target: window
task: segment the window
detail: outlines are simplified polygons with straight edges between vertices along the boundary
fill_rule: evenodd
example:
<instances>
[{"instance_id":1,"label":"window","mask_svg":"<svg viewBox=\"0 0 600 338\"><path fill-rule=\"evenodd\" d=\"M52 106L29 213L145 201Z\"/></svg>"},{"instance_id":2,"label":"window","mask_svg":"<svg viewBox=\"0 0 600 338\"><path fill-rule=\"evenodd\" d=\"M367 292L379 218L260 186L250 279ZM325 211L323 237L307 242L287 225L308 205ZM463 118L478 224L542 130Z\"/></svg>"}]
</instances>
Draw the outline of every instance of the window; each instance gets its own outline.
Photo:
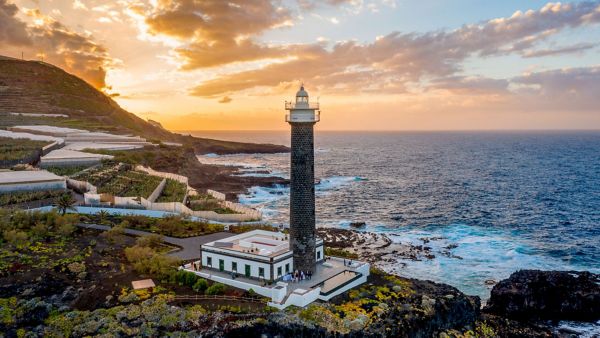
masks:
<instances>
[{"instance_id":1,"label":"window","mask_svg":"<svg viewBox=\"0 0 600 338\"><path fill-rule=\"evenodd\" d=\"M245 276L249 278L250 276L251 278L251 266L247 264L245 266Z\"/></svg>"},{"instance_id":2,"label":"window","mask_svg":"<svg viewBox=\"0 0 600 338\"><path fill-rule=\"evenodd\" d=\"M286 274L289 273L290 273L290 265L288 262L285 266L285 270Z\"/></svg>"},{"instance_id":3,"label":"window","mask_svg":"<svg viewBox=\"0 0 600 338\"><path fill-rule=\"evenodd\" d=\"M212 257L208 256L207 259L207 266L213 267L212 266Z\"/></svg>"},{"instance_id":4,"label":"window","mask_svg":"<svg viewBox=\"0 0 600 338\"><path fill-rule=\"evenodd\" d=\"M317 251L317 260L320 260L321 258L321 252L319 251Z\"/></svg>"},{"instance_id":5,"label":"window","mask_svg":"<svg viewBox=\"0 0 600 338\"><path fill-rule=\"evenodd\" d=\"M264 277L264 268L260 267L259 268L259 277L265 278Z\"/></svg>"},{"instance_id":6,"label":"window","mask_svg":"<svg viewBox=\"0 0 600 338\"><path fill-rule=\"evenodd\" d=\"M231 267L232 271L237 272L237 262L232 262Z\"/></svg>"},{"instance_id":7,"label":"window","mask_svg":"<svg viewBox=\"0 0 600 338\"><path fill-rule=\"evenodd\" d=\"M219 259L219 269L220 271L224 271L224 261L223 259Z\"/></svg>"},{"instance_id":8,"label":"window","mask_svg":"<svg viewBox=\"0 0 600 338\"><path fill-rule=\"evenodd\" d=\"M280 265L277 269L277 275L279 278L282 274L282 268Z\"/></svg>"}]
</instances>

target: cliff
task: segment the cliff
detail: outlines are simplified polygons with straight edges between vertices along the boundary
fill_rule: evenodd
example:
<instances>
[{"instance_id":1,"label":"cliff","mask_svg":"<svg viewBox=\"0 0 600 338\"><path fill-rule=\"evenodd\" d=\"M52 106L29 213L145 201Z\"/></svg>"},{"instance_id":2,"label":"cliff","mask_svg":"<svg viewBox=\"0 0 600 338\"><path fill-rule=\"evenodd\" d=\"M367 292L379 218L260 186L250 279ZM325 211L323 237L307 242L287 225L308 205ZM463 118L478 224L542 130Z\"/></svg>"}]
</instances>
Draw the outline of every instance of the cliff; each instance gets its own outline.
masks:
<instances>
[{"instance_id":1,"label":"cliff","mask_svg":"<svg viewBox=\"0 0 600 338\"><path fill-rule=\"evenodd\" d=\"M170 132L154 121L148 122L123 109L111 98L93 87L83 80L53 65L36 61L26 61L0 56L0 128L21 124L44 124L78 128L96 131L100 130L120 134L134 134L148 139L183 143L192 147L198 153L259 153L288 152L288 148L280 145L231 142L185 136ZM67 114L68 118L17 116L10 113Z\"/></svg>"}]
</instances>

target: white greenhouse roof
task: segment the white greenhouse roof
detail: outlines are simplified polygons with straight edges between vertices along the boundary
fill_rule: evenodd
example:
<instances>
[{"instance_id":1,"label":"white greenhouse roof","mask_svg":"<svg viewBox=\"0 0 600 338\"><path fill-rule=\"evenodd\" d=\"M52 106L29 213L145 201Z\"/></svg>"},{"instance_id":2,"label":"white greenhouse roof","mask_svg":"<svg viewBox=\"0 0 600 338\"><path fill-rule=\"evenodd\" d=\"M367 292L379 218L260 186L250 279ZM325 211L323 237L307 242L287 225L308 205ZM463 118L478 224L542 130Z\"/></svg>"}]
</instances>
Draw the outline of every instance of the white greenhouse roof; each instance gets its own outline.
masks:
<instances>
[{"instance_id":1,"label":"white greenhouse roof","mask_svg":"<svg viewBox=\"0 0 600 338\"><path fill-rule=\"evenodd\" d=\"M10 138L15 139L26 139L39 141L43 141L56 142L63 143L63 139L51 136L45 135L38 135L29 133L21 132L16 132L5 130L0 130L0 137Z\"/></svg>"},{"instance_id":2,"label":"white greenhouse roof","mask_svg":"<svg viewBox=\"0 0 600 338\"><path fill-rule=\"evenodd\" d=\"M45 170L37 170L33 171L4 171L0 172L0 184L10 184L27 183L31 183L53 181L63 181L66 179L62 177Z\"/></svg>"},{"instance_id":3,"label":"white greenhouse roof","mask_svg":"<svg viewBox=\"0 0 600 338\"><path fill-rule=\"evenodd\" d=\"M128 143L107 143L85 142L75 142L65 146L64 149L73 150L95 149L118 150L128 150L142 148L145 146L142 144Z\"/></svg>"},{"instance_id":4,"label":"white greenhouse roof","mask_svg":"<svg viewBox=\"0 0 600 338\"><path fill-rule=\"evenodd\" d=\"M22 125L18 126L11 127L20 130L25 130L42 132L49 133L59 133L63 134L78 133L85 133L89 132L85 130L71 128L51 126L47 125Z\"/></svg>"},{"instance_id":5,"label":"white greenhouse roof","mask_svg":"<svg viewBox=\"0 0 600 338\"><path fill-rule=\"evenodd\" d=\"M83 152L79 151L63 149L59 149L52 151L46 155L41 158L42 161L47 160L72 159L111 159L114 157L110 155L96 154Z\"/></svg>"}]
</instances>

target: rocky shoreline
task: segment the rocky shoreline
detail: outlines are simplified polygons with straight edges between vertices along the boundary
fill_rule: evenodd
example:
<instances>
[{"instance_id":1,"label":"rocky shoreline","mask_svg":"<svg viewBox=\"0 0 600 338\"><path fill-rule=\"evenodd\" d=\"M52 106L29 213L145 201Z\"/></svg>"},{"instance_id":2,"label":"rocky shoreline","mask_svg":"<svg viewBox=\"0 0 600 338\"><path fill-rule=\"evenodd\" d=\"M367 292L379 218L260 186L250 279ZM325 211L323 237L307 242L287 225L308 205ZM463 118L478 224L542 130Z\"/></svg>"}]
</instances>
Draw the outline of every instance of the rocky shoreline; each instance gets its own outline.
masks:
<instances>
[{"instance_id":1,"label":"rocky shoreline","mask_svg":"<svg viewBox=\"0 0 600 338\"><path fill-rule=\"evenodd\" d=\"M422 238L423 244L418 245L403 243L395 243L385 234L334 228L319 228L317 231L318 235L323 238L328 247L343 249L351 253L358 255L359 259L364 260L381 268L384 268L385 263L394 263L398 265L397 269L402 268L402 264L397 262L398 258L413 260L421 260L434 259L436 253L426 244L433 239L427 238ZM445 251L441 253L451 255L451 253Z\"/></svg>"}]
</instances>

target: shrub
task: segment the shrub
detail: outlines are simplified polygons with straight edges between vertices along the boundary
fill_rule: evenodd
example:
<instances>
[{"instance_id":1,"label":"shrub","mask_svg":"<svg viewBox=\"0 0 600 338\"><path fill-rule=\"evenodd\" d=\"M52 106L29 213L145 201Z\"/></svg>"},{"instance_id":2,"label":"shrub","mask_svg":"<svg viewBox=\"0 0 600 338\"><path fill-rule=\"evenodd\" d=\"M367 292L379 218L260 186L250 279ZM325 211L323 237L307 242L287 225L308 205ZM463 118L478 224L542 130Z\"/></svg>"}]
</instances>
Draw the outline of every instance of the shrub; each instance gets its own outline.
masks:
<instances>
[{"instance_id":1,"label":"shrub","mask_svg":"<svg viewBox=\"0 0 600 338\"><path fill-rule=\"evenodd\" d=\"M194 284L192 288L195 292L204 292L208 287L208 283L205 279L199 278Z\"/></svg>"},{"instance_id":2,"label":"shrub","mask_svg":"<svg viewBox=\"0 0 600 338\"><path fill-rule=\"evenodd\" d=\"M226 286L223 284L219 283L215 283L206 289L205 294L210 295L220 295L224 293L226 289Z\"/></svg>"},{"instance_id":3,"label":"shrub","mask_svg":"<svg viewBox=\"0 0 600 338\"><path fill-rule=\"evenodd\" d=\"M18 246L23 244L27 242L28 238L27 234L25 232L17 230L8 230L10 231L5 231L3 234L4 239L15 246Z\"/></svg>"},{"instance_id":4,"label":"shrub","mask_svg":"<svg viewBox=\"0 0 600 338\"><path fill-rule=\"evenodd\" d=\"M162 242L162 236L157 234L152 234L144 236L138 238L135 245L143 247L156 248L160 246Z\"/></svg>"}]
</instances>

